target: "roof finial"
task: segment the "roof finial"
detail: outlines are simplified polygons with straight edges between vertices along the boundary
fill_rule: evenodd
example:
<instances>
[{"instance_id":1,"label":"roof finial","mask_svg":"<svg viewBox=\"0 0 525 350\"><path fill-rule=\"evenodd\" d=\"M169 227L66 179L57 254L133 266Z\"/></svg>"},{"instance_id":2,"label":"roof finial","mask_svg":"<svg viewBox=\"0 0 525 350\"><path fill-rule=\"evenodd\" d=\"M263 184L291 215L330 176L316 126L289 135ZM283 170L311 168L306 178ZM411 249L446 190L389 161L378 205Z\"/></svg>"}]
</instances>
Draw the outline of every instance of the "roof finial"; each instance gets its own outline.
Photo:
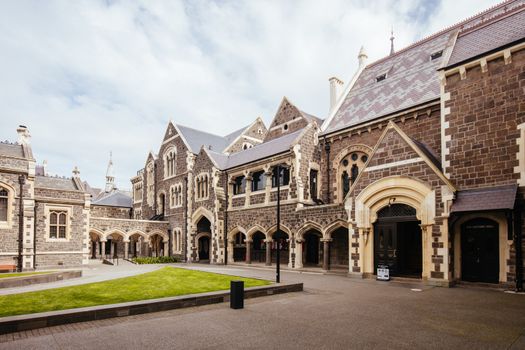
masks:
<instances>
[{"instance_id":1,"label":"roof finial","mask_svg":"<svg viewBox=\"0 0 525 350\"><path fill-rule=\"evenodd\" d=\"M106 176L106 183L105 192L111 192L115 187L114 181L115 179L113 165L112 157L112 153L110 150L110 157L107 169Z\"/></svg>"},{"instance_id":2,"label":"roof finial","mask_svg":"<svg viewBox=\"0 0 525 350\"><path fill-rule=\"evenodd\" d=\"M390 55L393 55L395 51L394 48L394 39L395 39L393 31L393 25L391 28L391 35L390 39L391 43Z\"/></svg>"}]
</instances>

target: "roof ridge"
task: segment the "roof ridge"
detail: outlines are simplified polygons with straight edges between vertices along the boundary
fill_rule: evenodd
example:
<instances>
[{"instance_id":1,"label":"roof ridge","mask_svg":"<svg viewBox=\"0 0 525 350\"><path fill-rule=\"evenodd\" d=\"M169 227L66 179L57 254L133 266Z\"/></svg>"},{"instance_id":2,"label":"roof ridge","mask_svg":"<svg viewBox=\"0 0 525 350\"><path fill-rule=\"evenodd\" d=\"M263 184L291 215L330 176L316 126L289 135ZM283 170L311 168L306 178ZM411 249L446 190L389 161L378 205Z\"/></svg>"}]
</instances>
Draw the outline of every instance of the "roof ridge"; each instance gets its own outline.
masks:
<instances>
[{"instance_id":1,"label":"roof ridge","mask_svg":"<svg viewBox=\"0 0 525 350\"><path fill-rule=\"evenodd\" d=\"M214 136L222 138L224 138L224 136L222 136L205 131L191 127L184 125L180 124L176 124L177 126L186 128L195 131L203 133Z\"/></svg>"},{"instance_id":2,"label":"roof ridge","mask_svg":"<svg viewBox=\"0 0 525 350\"><path fill-rule=\"evenodd\" d=\"M522 0L505 0L498 4L492 6L487 9L447 27L444 28L434 33L422 38L390 55L381 58L367 65L366 68L370 68L378 64L383 62L392 57L394 57L411 49L429 41L439 36L458 28L462 30L463 28L459 28L465 25L472 21L489 13L507 5L514 2L518 2L517 8L524 5L524 3L518 3ZM495 17L492 17L484 19L479 23L473 24L472 27L491 21L491 20L499 15L496 13ZM516 9L514 7L513 9L509 9L509 11L513 11ZM505 9L504 13L507 13L507 9Z\"/></svg>"}]
</instances>

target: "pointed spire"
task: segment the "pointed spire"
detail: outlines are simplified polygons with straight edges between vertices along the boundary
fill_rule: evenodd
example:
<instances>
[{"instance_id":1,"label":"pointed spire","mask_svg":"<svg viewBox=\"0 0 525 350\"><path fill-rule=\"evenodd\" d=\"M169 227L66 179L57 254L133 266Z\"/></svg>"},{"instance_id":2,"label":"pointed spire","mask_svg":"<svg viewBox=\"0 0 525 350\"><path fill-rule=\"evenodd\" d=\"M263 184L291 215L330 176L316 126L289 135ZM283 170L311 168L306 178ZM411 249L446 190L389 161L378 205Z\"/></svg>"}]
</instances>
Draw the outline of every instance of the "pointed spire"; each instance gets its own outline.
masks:
<instances>
[{"instance_id":1,"label":"pointed spire","mask_svg":"<svg viewBox=\"0 0 525 350\"><path fill-rule=\"evenodd\" d=\"M112 153L110 150L110 158L108 164L106 175L106 181L105 192L110 192L115 188L114 179L115 181L114 173L112 157Z\"/></svg>"},{"instance_id":2,"label":"pointed spire","mask_svg":"<svg viewBox=\"0 0 525 350\"><path fill-rule=\"evenodd\" d=\"M364 66L368 58L368 56L363 46L362 45L358 55L359 64L359 68L360 67Z\"/></svg>"},{"instance_id":3,"label":"pointed spire","mask_svg":"<svg viewBox=\"0 0 525 350\"><path fill-rule=\"evenodd\" d=\"M392 25L391 31L391 35L390 39L391 43L390 55L393 55L395 53L394 46L394 39L395 39L393 31L393 27Z\"/></svg>"}]
</instances>

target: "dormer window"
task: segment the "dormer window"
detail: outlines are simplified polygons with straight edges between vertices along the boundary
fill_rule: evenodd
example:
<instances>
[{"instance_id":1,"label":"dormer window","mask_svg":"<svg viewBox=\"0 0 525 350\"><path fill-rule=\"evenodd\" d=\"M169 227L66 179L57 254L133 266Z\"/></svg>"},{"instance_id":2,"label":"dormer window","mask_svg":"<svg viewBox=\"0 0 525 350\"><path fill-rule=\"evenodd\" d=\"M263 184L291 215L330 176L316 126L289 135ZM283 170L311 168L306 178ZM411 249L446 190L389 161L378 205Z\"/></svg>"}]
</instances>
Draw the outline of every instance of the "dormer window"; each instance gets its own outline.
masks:
<instances>
[{"instance_id":1,"label":"dormer window","mask_svg":"<svg viewBox=\"0 0 525 350\"><path fill-rule=\"evenodd\" d=\"M440 51L435 52L430 55L431 60L438 59L436 58L442 57L443 51L444 50L440 50Z\"/></svg>"},{"instance_id":2,"label":"dormer window","mask_svg":"<svg viewBox=\"0 0 525 350\"><path fill-rule=\"evenodd\" d=\"M379 82L386 79L387 74L385 73L376 77L376 82Z\"/></svg>"}]
</instances>

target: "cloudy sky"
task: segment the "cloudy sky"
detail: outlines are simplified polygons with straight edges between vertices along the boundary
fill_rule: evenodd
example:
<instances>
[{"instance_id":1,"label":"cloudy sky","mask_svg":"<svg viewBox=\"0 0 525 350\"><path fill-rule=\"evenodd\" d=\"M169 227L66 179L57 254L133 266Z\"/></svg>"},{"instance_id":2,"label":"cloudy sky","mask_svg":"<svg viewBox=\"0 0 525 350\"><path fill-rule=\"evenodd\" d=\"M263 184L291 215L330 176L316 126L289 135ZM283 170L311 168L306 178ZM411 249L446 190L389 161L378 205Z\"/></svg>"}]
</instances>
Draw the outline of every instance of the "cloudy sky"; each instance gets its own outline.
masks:
<instances>
[{"instance_id":1,"label":"cloudy sky","mask_svg":"<svg viewBox=\"0 0 525 350\"><path fill-rule=\"evenodd\" d=\"M129 189L129 178L143 166L148 150L158 150L165 127L170 119L177 123L223 135L249 123L260 115L268 125L284 95L304 110L324 119L328 108L328 78L334 75L347 82L357 68L357 53L363 44L371 62L389 53L390 27L394 26L396 48L400 48L499 2L495 0L426 0L294 1L290 0L226 1L65 1L35 1L7 0L0 3L0 140L16 141L16 128L20 123L30 128L34 153L38 162L48 160L50 173L70 176L73 167L78 164L82 177L95 186L103 186L109 151L113 152L118 186Z\"/></svg>"}]
</instances>

